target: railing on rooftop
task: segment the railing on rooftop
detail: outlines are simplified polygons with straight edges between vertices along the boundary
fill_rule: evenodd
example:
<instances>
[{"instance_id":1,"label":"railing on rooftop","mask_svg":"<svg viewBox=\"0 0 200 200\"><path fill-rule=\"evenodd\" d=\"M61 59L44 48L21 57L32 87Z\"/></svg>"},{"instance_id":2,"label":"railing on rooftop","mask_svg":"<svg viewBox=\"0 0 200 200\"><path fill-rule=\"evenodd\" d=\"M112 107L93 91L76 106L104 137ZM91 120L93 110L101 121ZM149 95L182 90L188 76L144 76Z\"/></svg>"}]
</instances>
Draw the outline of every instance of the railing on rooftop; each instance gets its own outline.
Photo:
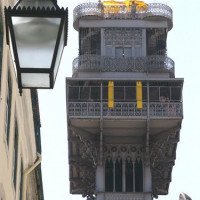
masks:
<instances>
[{"instance_id":1,"label":"railing on rooftop","mask_svg":"<svg viewBox=\"0 0 200 200\"><path fill-rule=\"evenodd\" d=\"M147 102L143 103L143 108L138 110L136 102L115 102L114 104L114 108L108 108L108 103L106 102L102 102L102 104L99 102L70 102L67 104L68 108L68 116L71 118L75 117L76 119L77 117L84 118L99 118L101 115L105 118L110 118L114 117L121 118L119 117L136 118L146 118L147 116L148 106ZM165 103L157 102L150 102L149 105L149 116L152 118L182 118L183 116L182 102L177 103L175 102L169 102Z\"/></svg>"},{"instance_id":2,"label":"railing on rooftop","mask_svg":"<svg viewBox=\"0 0 200 200\"><path fill-rule=\"evenodd\" d=\"M144 19L150 17L163 17L167 19L168 23L168 29L170 30L172 27L173 16L172 9L168 6L164 4L160 3L152 3L148 4L148 9L145 11L139 11L133 12L133 10L128 7L128 10L126 6L118 5L111 6L99 4L99 3L90 2L88 3L84 3L77 6L74 10L74 26L77 30L77 22L80 18L88 16L93 16L105 19ZM119 7L119 12L116 12L116 6L117 7ZM114 11L115 9L115 12L112 12L112 7ZM109 12L105 12L105 10L109 10ZM110 7L109 9L107 8Z\"/></svg>"},{"instance_id":3,"label":"railing on rooftop","mask_svg":"<svg viewBox=\"0 0 200 200\"><path fill-rule=\"evenodd\" d=\"M73 61L73 75L76 75L77 72L166 72L170 73L170 77L174 77L174 61L168 57L164 56L154 55L156 56L136 57L125 57L127 58L119 57L112 57L96 55L82 55L78 57Z\"/></svg>"}]
</instances>

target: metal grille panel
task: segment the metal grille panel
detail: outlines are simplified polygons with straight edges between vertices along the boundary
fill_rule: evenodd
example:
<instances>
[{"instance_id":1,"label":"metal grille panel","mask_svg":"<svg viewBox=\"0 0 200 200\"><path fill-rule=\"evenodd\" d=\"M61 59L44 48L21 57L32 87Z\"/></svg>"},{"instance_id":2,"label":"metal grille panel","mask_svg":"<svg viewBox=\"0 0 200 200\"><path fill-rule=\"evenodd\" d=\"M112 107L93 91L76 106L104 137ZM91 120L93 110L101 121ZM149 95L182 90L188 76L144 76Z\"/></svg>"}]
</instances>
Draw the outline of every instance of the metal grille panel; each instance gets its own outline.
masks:
<instances>
[{"instance_id":1,"label":"metal grille panel","mask_svg":"<svg viewBox=\"0 0 200 200\"><path fill-rule=\"evenodd\" d=\"M147 103L143 103L143 108L141 109L137 109L137 103L135 102L115 102L114 104L114 108L112 109L108 108L108 103L103 101L102 105L100 102L71 102L67 104L68 108L68 113L69 117L81 117L85 118L98 117L102 114L104 118L110 118L115 117L113 118L119 117L140 118L147 117ZM183 114L182 103L163 103L151 102L149 108L149 114L151 118L182 118Z\"/></svg>"},{"instance_id":2,"label":"metal grille panel","mask_svg":"<svg viewBox=\"0 0 200 200\"><path fill-rule=\"evenodd\" d=\"M173 78L174 76L174 61L168 57L164 56L154 55L156 56L138 57L129 57L125 58L121 57L113 57L94 55L84 55L77 57L73 62L73 75L74 75L78 72L169 72Z\"/></svg>"},{"instance_id":3,"label":"metal grille panel","mask_svg":"<svg viewBox=\"0 0 200 200\"><path fill-rule=\"evenodd\" d=\"M148 17L150 18L153 17L162 17L167 19L168 20L169 30L172 28L172 24L173 16L172 9L168 6L164 4L158 3L152 3L148 4L148 8L147 11L133 13L130 11L129 13L126 9L126 7L124 7L125 12L113 13L105 13L103 12L104 8L101 4L97 3L93 3L92 2L88 3L85 3L81 4L76 7L75 8L73 12L74 18L73 16L74 22L74 23L79 19L86 16L93 16L100 17L106 19L144 19ZM123 10L122 6L120 6L120 10Z\"/></svg>"}]
</instances>

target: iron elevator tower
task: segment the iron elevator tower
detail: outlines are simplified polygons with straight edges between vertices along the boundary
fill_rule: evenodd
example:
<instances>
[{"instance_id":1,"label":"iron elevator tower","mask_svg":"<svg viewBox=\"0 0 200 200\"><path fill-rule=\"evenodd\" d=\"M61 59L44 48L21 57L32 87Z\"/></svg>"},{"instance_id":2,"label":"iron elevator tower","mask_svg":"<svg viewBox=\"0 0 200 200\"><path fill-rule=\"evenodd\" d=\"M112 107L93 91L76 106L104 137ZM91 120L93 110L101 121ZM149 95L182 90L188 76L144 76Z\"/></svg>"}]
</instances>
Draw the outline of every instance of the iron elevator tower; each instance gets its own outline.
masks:
<instances>
[{"instance_id":1,"label":"iron elevator tower","mask_svg":"<svg viewBox=\"0 0 200 200\"><path fill-rule=\"evenodd\" d=\"M69 148L70 188L71 194L81 194L89 200L93 199L102 200L151 200L159 195L167 195L171 178L172 169L175 163L177 145L183 117L182 96L183 78L175 78L174 61L167 56L167 35L173 25L171 8L164 4L155 3L147 4L140 2L129 1L121 2L106 1L95 3L84 3L77 6L74 10L74 27L79 33L79 55L73 62L73 78L66 78L67 104L68 140Z\"/></svg>"}]
</instances>

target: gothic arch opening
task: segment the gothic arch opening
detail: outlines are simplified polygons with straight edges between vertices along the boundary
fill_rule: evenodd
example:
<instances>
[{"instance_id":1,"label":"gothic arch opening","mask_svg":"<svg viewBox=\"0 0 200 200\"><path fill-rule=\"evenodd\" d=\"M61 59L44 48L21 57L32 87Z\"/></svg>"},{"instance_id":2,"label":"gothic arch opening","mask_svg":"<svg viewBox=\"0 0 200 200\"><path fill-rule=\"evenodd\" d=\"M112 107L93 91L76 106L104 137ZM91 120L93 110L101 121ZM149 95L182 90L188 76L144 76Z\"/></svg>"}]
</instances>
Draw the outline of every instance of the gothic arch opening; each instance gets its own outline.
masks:
<instances>
[{"instance_id":1,"label":"gothic arch opening","mask_svg":"<svg viewBox=\"0 0 200 200\"><path fill-rule=\"evenodd\" d=\"M142 160L140 159L136 159L135 164L135 192L143 192L143 167Z\"/></svg>"},{"instance_id":2,"label":"gothic arch opening","mask_svg":"<svg viewBox=\"0 0 200 200\"><path fill-rule=\"evenodd\" d=\"M133 192L133 164L131 160L132 159L126 159L126 170L125 168L126 176L126 192Z\"/></svg>"},{"instance_id":3,"label":"gothic arch opening","mask_svg":"<svg viewBox=\"0 0 200 200\"><path fill-rule=\"evenodd\" d=\"M115 192L122 192L122 160L123 159L119 158L116 160L115 167Z\"/></svg>"},{"instance_id":4,"label":"gothic arch opening","mask_svg":"<svg viewBox=\"0 0 200 200\"><path fill-rule=\"evenodd\" d=\"M105 172L105 192L143 192L143 170L142 149L141 151L142 147L141 145L134 145L136 146L130 145L125 146L123 145L108 145L105 149L105 156L106 156L104 168Z\"/></svg>"},{"instance_id":5,"label":"gothic arch opening","mask_svg":"<svg viewBox=\"0 0 200 200\"><path fill-rule=\"evenodd\" d=\"M106 159L105 168L105 191L108 192L113 192L113 185L114 187L113 182L113 163L112 159Z\"/></svg>"}]
</instances>

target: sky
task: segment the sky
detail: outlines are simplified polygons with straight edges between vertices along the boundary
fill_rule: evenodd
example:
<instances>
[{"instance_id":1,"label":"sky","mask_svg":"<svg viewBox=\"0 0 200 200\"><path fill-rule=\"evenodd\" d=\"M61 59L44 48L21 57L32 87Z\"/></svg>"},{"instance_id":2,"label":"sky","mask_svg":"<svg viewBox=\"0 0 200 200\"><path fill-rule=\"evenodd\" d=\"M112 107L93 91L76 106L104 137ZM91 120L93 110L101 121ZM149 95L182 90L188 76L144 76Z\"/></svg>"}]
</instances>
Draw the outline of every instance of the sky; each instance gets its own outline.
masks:
<instances>
[{"instance_id":1,"label":"sky","mask_svg":"<svg viewBox=\"0 0 200 200\"><path fill-rule=\"evenodd\" d=\"M168 50L168 56L175 61L175 72L176 78L184 78L183 99L184 113L184 117L180 134L180 141L178 144L175 165L172 174L172 181L170 185L168 196L159 196L158 200L179 200L179 195L182 191L186 193L194 200L200 200L200 194L199 190L200 182L200 156L197 155L200 151L200 142L199 120L200 106L198 106L198 99L200 99L200 94L199 90L200 86L199 76L200 70L199 62L200 44L200 14L199 9L200 5L200 1L196 0L191 1L171 0L160 1L161 2L167 4L173 9L174 27L168 34L167 46ZM42 164L43 184L45 200L83 200L82 196L72 195L69 194L69 180L68 157L67 127L66 112L66 104L65 77L72 77L72 62L78 55L78 33L73 28L72 22L73 20L73 10L75 6L86 1L76 0L71 1L63 0L58 0L59 6L68 7L69 11L69 20L68 43L64 51L54 90L39 90L39 97L41 124L42 155L43 159ZM157 1L150 1L153 2L159 2ZM149 1L144 1L148 3Z\"/></svg>"}]
</instances>

